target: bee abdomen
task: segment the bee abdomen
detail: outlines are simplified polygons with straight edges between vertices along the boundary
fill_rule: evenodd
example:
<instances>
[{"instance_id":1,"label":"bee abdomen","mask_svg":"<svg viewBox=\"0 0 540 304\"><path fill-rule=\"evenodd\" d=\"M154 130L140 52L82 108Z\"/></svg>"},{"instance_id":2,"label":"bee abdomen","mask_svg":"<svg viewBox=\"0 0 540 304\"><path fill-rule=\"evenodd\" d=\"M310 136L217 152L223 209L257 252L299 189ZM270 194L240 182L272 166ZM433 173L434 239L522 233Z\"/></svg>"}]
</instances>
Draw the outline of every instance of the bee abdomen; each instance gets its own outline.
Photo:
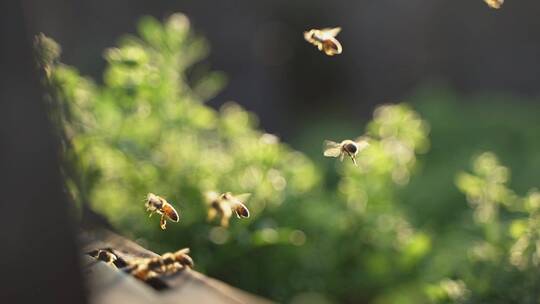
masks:
<instances>
[{"instance_id":1,"label":"bee abdomen","mask_svg":"<svg viewBox=\"0 0 540 304\"><path fill-rule=\"evenodd\" d=\"M168 205L165 205L163 208L165 212L165 213L169 219L175 222L177 222L179 221L179 217L178 213L175 209Z\"/></svg>"},{"instance_id":2,"label":"bee abdomen","mask_svg":"<svg viewBox=\"0 0 540 304\"><path fill-rule=\"evenodd\" d=\"M242 204L238 204L234 209L238 216L245 218L248 218L250 216L249 211L246 206L245 206Z\"/></svg>"},{"instance_id":3,"label":"bee abdomen","mask_svg":"<svg viewBox=\"0 0 540 304\"><path fill-rule=\"evenodd\" d=\"M185 254L178 258L178 262L183 265L188 267L193 268L194 264L193 259L189 256Z\"/></svg>"}]
</instances>

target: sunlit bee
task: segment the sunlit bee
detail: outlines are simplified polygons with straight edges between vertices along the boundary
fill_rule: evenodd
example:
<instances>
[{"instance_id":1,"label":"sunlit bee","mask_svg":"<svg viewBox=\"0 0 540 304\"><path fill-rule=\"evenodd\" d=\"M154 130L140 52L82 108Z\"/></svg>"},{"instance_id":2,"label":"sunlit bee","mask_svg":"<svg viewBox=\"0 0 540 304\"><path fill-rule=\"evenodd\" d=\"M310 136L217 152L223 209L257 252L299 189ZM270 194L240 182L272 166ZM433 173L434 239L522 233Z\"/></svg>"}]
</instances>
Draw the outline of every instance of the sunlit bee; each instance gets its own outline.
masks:
<instances>
[{"instance_id":1,"label":"sunlit bee","mask_svg":"<svg viewBox=\"0 0 540 304\"><path fill-rule=\"evenodd\" d=\"M501 8L504 2L504 0L484 0L485 3L492 8L497 9Z\"/></svg>"},{"instance_id":2,"label":"sunlit bee","mask_svg":"<svg viewBox=\"0 0 540 304\"><path fill-rule=\"evenodd\" d=\"M138 264L133 264L123 269L126 272L141 280L145 281L158 276L156 272L151 269L146 263L142 263Z\"/></svg>"},{"instance_id":3,"label":"sunlit bee","mask_svg":"<svg viewBox=\"0 0 540 304\"><path fill-rule=\"evenodd\" d=\"M220 225L224 227L228 227L230 218L234 212L238 218L248 218L250 215L248 208L244 204L251 195L252 194L247 193L238 195L232 195L232 193L228 192L221 194L217 194L219 193L211 191L206 193L206 198L209 205L208 216L208 220L211 221L217 216L221 217Z\"/></svg>"},{"instance_id":4,"label":"sunlit bee","mask_svg":"<svg viewBox=\"0 0 540 304\"><path fill-rule=\"evenodd\" d=\"M231 208L234 213L236 214L237 218L249 218L250 214L248 209L245 205L244 202L248 200L251 195L252 194L246 193L233 196L231 192L226 192L221 195L221 199L226 201L229 202Z\"/></svg>"},{"instance_id":5,"label":"sunlit bee","mask_svg":"<svg viewBox=\"0 0 540 304\"><path fill-rule=\"evenodd\" d=\"M221 195L216 192L206 192L206 199L209 205L208 212L208 221L212 221L218 216L221 218L220 225L224 227L228 227L229 221L231 217L233 212L228 203L220 199Z\"/></svg>"},{"instance_id":6,"label":"sunlit bee","mask_svg":"<svg viewBox=\"0 0 540 304\"><path fill-rule=\"evenodd\" d=\"M166 230L166 218L174 222L179 222L179 216L178 212L174 208L174 207L163 198L159 196L152 193L147 194L147 199L145 205L147 209L146 210L150 212L149 218L155 213L161 214L160 225L161 229Z\"/></svg>"},{"instance_id":7,"label":"sunlit bee","mask_svg":"<svg viewBox=\"0 0 540 304\"><path fill-rule=\"evenodd\" d=\"M166 253L161 256L159 256L147 259L141 259L134 261L127 267L122 270L142 280L147 280L156 277L161 274L171 274L186 268L193 268L194 264L193 259L188 255L189 251L189 248L185 248L172 253Z\"/></svg>"},{"instance_id":8,"label":"sunlit bee","mask_svg":"<svg viewBox=\"0 0 540 304\"><path fill-rule=\"evenodd\" d=\"M194 264L193 259L189 256L190 248L185 248L172 253L166 253L162 255L162 260L163 264L167 271L176 271L184 268L185 267L193 268Z\"/></svg>"},{"instance_id":9,"label":"sunlit bee","mask_svg":"<svg viewBox=\"0 0 540 304\"><path fill-rule=\"evenodd\" d=\"M335 28L314 29L304 32L304 36L305 40L314 45L321 51L323 51L326 55L331 56L342 53L342 47L339 41L335 38L341 30L340 26Z\"/></svg>"},{"instance_id":10,"label":"sunlit bee","mask_svg":"<svg viewBox=\"0 0 540 304\"><path fill-rule=\"evenodd\" d=\"M155 271L164 272L166 269L165 265L161 256L157 257L151 258L145 261L146 264L149 270Z\"/></svg>"},{"instance_id":11,"label":"sunlit bee","mask_svg":"<svg viewBox=\"0 0 540 304\"><path fill-rule=\"evenodd\" d=\"M192 258L188 255L189 251L189 248L185 248L173 253L166 253L161 256L149 259L146 262L147 267L152 271L163 273L172 273L177 271L186 267L192 268L194 265Z\"/></svg>"},{"instance_id":12,"label":"sunlit bee","mask_svg":"<svg viewBox=\"0 0 540 304\"><path fill-rule=\"evenodd\" d=\"M109 251L100 249L101 250L96 250L90 253L89 254L98 260L102 261L110 265L113 265L116 260L118 259L116 255Z\"/></svg>"},{"instance_id":13,"label":"sunlit bee","mask_svg":"<svg viewBox=\"0 0 540 304\"><path fill-rule=\"evenodd\" d=\"M355 141L351 140L343 140L340 144L333 141L327 140L325 142L324 156L329 157L339 157L342 162L345 155L350 157L355 166L357 166L356 157L358 153L370 145L366 137L361 137Z\"/></svg>"}]
</instances>

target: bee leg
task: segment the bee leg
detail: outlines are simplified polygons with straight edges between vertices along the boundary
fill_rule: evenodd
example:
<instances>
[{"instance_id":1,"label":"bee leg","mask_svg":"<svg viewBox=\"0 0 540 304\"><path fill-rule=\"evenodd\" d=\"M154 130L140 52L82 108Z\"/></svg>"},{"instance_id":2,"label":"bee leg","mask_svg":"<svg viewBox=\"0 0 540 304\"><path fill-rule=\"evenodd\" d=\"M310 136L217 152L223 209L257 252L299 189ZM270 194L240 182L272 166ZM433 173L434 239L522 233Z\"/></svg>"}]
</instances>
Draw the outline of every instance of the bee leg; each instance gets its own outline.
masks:
<instances>
[{"instance_id":1,"label":"bee leg","mask_svg":"<svg viewBox=\"0 0 540 304\"><path fill-rule=\"evenodd\" d=\"M355 160L355 155L353 153L347 152L347 154L351 159L354 165L357 166L356 159Z\"/></svg>"},{"instance_id":2,"label":"bee leg","mask_svg":"<svg viewBox=\"0 0 540 304\"><path fill-rule=\"evenodd\" d=\"M340 155L340 161L342 162L344 158L344 154L342 152Z\"/></svg>"},{"instance_id":3,"label":"bee leg","mask_svg":"<svg viewBox=\"0 0 540 304\"><path fill-rule=\"evenodd\" d=\"M225 216L222 216L221 221L220 223L223 228L227 228L229 224L229 217Z\"/></svg>"},{"instance_id":4,"label":"bee leg","mask_svg":"<svg viewBox=\"0 0 540 304\"><path fill-rule=\"evenodd\" d=\"M357 168L358 166L354 155L351 155L351 159L353 163Z\"/></svg>"},{"instance_id":5,"label":"bee leg","mask_svg":"<svg viewBox=\"0 0 540 304\"><path fill-rule=\"evenodd\" d=\"M207 219L208 221L212 221L216 216L217 215L217 211L213 208L212 208L208 210L208 215Z\"/></svg>"},{"instance_id":6,"label":"bee leg","mask_svg":"<svg viewBox=\"0 0 540 304\"><path fill-rule=\"evenodd\" d=\"M165 230L166 228L166 221L164 213L161 217L160 222L160 226L162 230Z\"/></svg>"}]
</instances>

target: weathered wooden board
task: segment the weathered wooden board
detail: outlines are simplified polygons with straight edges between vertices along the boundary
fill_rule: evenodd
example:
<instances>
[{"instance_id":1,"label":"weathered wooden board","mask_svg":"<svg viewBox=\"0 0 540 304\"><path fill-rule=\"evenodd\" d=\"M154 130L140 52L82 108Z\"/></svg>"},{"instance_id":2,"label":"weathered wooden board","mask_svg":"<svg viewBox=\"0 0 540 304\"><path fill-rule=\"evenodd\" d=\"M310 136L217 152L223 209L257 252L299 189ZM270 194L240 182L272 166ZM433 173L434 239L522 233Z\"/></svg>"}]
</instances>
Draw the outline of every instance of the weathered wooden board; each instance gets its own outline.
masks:
<instances>
[{"instance_id":1,"label":"weathered wooden board","mask_svg":"<svg viewBox=\"0 0 540 304\"><path fill-rule=\"evenodd\" d=\"M257 304L268 304L272 302L230 286L224 283L206 276L190 269L186 269L170 275L161 276L150 283L159 289L154 288L147 283L139 280L111 265L97 260L85 254L83 258L83 268L89 285L91 303L100 304L134 303L134 304L145 303L162 304L193 303L240 304L244 303ZM83 254L98 249L110 248L119 258L126 260L154 257L158 255L123 237L106 230L98 230L82 233L81 238Z\"/></svg>"},{"instance_id":2,"label":"weathered wooden board","mask_svg":"<svg viewBox=\"0 0 540 304\"><path fill-rule=\"evenodd\" d=\"M102 262L88 256L83 256L83 272L85 275L90 293L90 303L115 304L128 303L132 304L153 303L158 304L166 302L159 300L158 291L130 276Z\"/></svg>"}]
</instances>

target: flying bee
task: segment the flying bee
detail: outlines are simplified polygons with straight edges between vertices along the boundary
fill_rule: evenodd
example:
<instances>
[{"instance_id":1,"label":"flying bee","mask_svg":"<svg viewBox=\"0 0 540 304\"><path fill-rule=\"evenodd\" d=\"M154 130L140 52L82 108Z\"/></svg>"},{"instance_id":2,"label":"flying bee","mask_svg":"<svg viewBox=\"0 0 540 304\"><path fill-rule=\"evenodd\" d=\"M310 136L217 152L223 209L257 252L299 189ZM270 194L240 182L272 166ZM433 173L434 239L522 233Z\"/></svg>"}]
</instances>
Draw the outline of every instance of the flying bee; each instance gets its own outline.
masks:
<instances>
[{"instance_id":1,"label":"flying bee","mask_svg":"<svg viewBox=\"0 0 540 304\"><path fill-rule=\"evenodd\" d=\"M216 192L211 191L205 194L207 201L209 205L208 214L208 221L212 221L219 215L221 218L221 223L220 221L221 226L226 227L228 226L230 217L231 217L233 212L228 203L221 199L221 195Z\"/></svg>"},{"instance_id":2,"label":"flying bee","mask_svg":"<svg viewBox=\"0 0 540 304\"><path fill-rule=\"evenodd\" d=\"M327 140L325 142L324 156L329 157L339 157L342 162L344 157L346 154L350 157L354 165L357 166L356 157L357 154L364 149L369 146L368 138L361 137L355 141L349 140L343 140L340 144L333 141Z\"/></svg>"},{"instance_id":3,"label":"flying bee","mask_svg":"<svg viewBox=\"0 0 540 304\"><path fill-rule=\"evenodd\" d=\"M488 6L492 8L497 9L501 8L504 2L504 0L484 0L484 1Z\"/></svg>"},{"instance_id":4,"label":"flying bee","mask_svg":"<svg viewBox=\"0 0 540 304\"><path fill-rule=\"evenodd\" d=\"M211 191L205 194L208 204L209 202L208 219L209 221L213 220L216 216L220 215L221 219L220 223L222 227L228 227L230 218L234 212L238 218L249 218L250 214L248 209L244 204L247 199L252 195L248 193L238 195L234 195L230 192L219 194L215 192Z\"/></svg>"},{"instance_id":5,"label":"flying bee","mask_svg":"<svg viewBox=\"0 0 540 304\"><path fill-rule=\"evenodd\" d=\"M233 196L231 192L227 192L221 195L222 199L228 201L232 210L236 214L237 218L249 218L250 214L248 209L245 205L244 202L248 200L251 195L250 193L246 193Z\"/></svg>"},{"instance_id":6,"label":"flying bee","mask_svg":"<svg viewBox=\"0 0 540 304\"><path fill-rule=\"evenodd\" d=\"M161 214L160 225L161 229L166 230L166 219L170 219L174 222L179 222L179 216L178 212L174 208L174 207L163 198L159 196L152 193L147 194L147 199L145 205L147 209L145 210L150 212L149 218L155 213Z\"/></svg>"},{"instance_id":7,"label":"flying bee","mask_svg":"<svg viewBox=\"0 0 540 304\"><path fill-rule=\"evenodd\" d=\"M342 53L342 47L339 41L335 38L341 30L341 27L337 27L335 28L314 29L304 32L304 36L305 40L314 45L321 51L323 51L326 55L331 56Z\"/></svg>"}]
</instances>

